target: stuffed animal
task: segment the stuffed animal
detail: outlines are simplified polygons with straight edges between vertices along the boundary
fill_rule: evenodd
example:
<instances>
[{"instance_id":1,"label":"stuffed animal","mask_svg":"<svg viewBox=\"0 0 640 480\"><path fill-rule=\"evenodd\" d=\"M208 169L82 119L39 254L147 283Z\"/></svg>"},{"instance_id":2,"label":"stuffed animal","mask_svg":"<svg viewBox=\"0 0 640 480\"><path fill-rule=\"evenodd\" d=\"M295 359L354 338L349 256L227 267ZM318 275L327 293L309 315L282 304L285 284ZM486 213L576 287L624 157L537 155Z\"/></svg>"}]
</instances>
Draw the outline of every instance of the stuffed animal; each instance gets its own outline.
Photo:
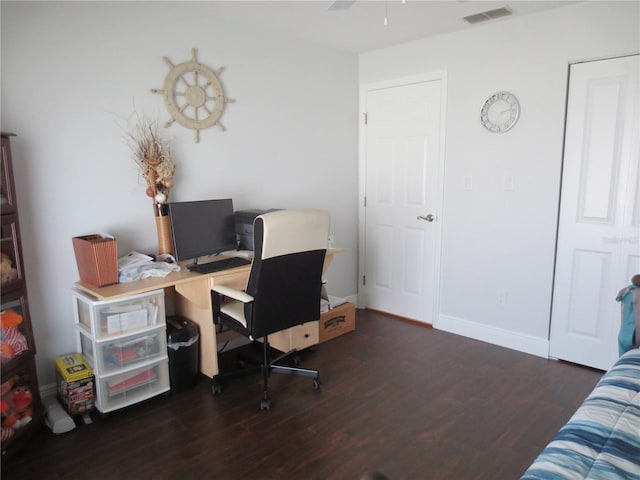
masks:
<instances>
[{"instance_id":1,"label":"stuffed animal","mask_svg":"<svg viewBox=\"0 0 640 480\"><path fill-rule=\"evenodd\" d=\"M0 440L4 442L12 438L15 434L15 425L18 420L18 416L11 406L9 401L9 397L11 390L15 383L14 377L13 378L3 383L0 387L0 413L1 417L0 426Z\"/></svg>"},{"instance_id":2,"label":"stuffed animal","mask_svg":"<svg viewBox=\"0 0 640 480\"><path fill-rule=\"evenodd\" d=\"M32 420L33 414L33 395L29 386L20 381L20 376L16 376L1 384L0 391L0 407L1 421L0 440L5 441L13 437L17 431L23 427Z\"/></svg>"},{"instance_id":3,"label":"stuffed animal","mask_svg":"<svg viewBox=\"0 0 640 480\"><path fill-rule=\"evenodd\" d=\"M0 283L3 284L13 281L17 278L17 269L13 268L11 259L5 252L0 252Z\"/></svg>"},{"instance_id":4,"label":"stuffed animal","mask_svg":"<svg viewBox=\"0 0 640 480\"><path fill-rule=\"evenodd\" d=\"M17 385L12 388L10 398L10 404L17 416L17 421L15 425L16 430L32 420L33 412L32 401L33 403L33 396L29 386L27 385Z\"/></svg>"},{"instance_id":5,"label":"stuffed animal","mask_svg":"<svg viewBox=\"0 0 640 480\"><path fill-rule=\"evenodd\" d=\"M4 442L10 439L15 435L16 431L15 425L18 421L18 416L16 412L14 412L9 403L5 401L0 401L0 411L1 419L0 436L0 440Z\"/></svg>"},{"instance_id":6,"label":"stuffed animal","mask_svg":"<svg viewBox=\"0 0 640 480\"><path fill-rule=\"evenodd\" d=\"M25 351L29 348L26 338L20 330L19 325L23 322L23 317L19 313L12 309L8 309L0 312L0 353L1 361L4 362L11 359Z\"/></svg>"}]
</instances>

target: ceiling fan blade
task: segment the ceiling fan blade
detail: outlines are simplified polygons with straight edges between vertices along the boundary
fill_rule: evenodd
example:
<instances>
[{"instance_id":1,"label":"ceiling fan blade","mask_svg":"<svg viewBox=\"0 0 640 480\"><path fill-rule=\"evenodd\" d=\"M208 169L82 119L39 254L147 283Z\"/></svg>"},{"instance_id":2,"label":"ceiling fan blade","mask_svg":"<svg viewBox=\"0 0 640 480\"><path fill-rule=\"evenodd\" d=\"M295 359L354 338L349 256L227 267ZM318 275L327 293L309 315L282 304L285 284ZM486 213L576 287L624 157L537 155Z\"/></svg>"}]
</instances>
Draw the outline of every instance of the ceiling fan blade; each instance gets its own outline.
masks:
<instances>
[{"instance_id":1,"label":"ceiling fan blade","mask_svg":"<svg viewBox=\"0 0 640 480\"><path fill-rule=\"evenodd\" d=\"M354 4L356 0L334 0L334 1L328 8L328 10L345 10L349 8Z\"/></svg>"}]
</instances>

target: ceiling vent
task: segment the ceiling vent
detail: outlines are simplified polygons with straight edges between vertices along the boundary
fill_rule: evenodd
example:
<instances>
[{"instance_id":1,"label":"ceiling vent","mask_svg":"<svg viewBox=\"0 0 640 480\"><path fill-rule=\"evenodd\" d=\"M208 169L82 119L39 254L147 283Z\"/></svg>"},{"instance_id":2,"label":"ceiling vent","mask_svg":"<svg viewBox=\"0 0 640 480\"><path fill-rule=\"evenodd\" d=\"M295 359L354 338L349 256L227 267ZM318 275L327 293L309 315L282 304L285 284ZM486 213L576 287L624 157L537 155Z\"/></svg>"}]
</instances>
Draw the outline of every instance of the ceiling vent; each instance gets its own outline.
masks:
<instances>
[{"instance_id":1,"label":"ceiling vent","mask_svg":"<svg viewBox=\"0 0 640 480\"><path fill-rule=\"evenodd\" d=\"M495 9L463 17L465 21L471 24L475 24L507 16L512 15L512 10L508 7L504 7Z\"/></svg>"},{"instance_id":2,"label":"ceiling vent","mask_svg":"<svg viewBox=\"0 0 640 480\"><path fill-rule=\"evenodd\" d=\"M355 2L355 0L335 0L328 8L328 10L332 11L337 10L345 10L350 8Z\"/></svg>"}]
</instances>

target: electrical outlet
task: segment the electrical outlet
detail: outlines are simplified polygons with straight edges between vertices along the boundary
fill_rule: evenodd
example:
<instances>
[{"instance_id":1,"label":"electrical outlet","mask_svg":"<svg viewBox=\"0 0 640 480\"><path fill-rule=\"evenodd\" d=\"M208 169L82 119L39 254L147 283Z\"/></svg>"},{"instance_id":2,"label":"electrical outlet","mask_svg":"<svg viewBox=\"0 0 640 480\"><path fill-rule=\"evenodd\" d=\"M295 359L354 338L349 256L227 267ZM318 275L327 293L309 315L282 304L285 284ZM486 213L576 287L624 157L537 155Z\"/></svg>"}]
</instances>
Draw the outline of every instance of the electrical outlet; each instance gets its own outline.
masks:
<instances>
[{"instance_id":1,"label":"electrical outlet","mask_svg":"<svg viewBox=\"0 0 640 480\"><path fill-rule=\"evenodd\" d=\"M465 175L463 183L463 190L470 191L473 189L473 183L472 174L467 174L469 175Z\"/></svg>"},{"instance_id":2,"label":"electrical outlet","mask_svg":"<svg viewBox=\"0 0 640 480\"><path fill-rule=\"evenodd\" d=\"M503 190L507 191L511 191L515 190L515 186L514 179L513 175L508 174L504 176L503 181Z\"/></svg>"},{"instance_id":3,"label":"electrical outlet","mask_svg":"<svg viewBox=\"0 0 640 480\"><path fill-rule=\"evenodd\" d=\"M503 306L508 304L508 291L504 290L498 293L498 304Z\"/></svg>"}]
</instances>

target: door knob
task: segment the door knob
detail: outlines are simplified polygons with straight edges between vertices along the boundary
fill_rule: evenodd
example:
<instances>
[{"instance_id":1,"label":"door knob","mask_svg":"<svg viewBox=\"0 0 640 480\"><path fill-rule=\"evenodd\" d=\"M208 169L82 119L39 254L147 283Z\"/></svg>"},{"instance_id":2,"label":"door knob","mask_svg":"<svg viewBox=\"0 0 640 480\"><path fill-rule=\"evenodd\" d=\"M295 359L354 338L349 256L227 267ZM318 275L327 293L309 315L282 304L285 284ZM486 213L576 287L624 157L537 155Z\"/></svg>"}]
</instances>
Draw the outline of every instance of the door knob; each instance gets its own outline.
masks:
<instances>
[{"instance_id":1,"label":"door knob","mask_svg":"<svg viewBox=\"0 0 640 480\"><path fill-rule=\"evenodd\" d=\"M428 222L432 222L435 220L435 216L432 214L428 214L425 216L421 215L416 218L419 220L424 220Z\"/></svg>"}]
</instances>

